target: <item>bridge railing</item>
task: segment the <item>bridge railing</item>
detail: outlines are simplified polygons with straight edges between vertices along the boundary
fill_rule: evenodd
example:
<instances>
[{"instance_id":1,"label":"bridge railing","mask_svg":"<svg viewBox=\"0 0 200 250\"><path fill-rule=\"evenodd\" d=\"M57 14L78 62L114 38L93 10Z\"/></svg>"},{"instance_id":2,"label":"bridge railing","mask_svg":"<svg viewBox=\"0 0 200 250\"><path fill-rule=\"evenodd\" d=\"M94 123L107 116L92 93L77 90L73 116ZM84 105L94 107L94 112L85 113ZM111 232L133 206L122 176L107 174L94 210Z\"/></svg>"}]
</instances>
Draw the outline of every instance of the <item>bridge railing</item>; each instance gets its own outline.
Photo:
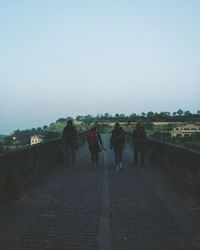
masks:
<instances>
[{"instance_id":1,"label":"bridge railing","mask_svg":"<svg viewBox=\"0 0 200 250\"><path fill-rule=\"evenodd\" d=\"M63 161L62 144L62 139L58 138L59 139L54 139L44 143L41 143L26 147L27 148L20 149L6 153L0 157L0 200L19 198L23 196L26 187L32 180L41 175L49 169L57 166ZM86 132L83 132L78 135L77 142L77 147L80 147L86 140Z\"/></svg>"},{"instance_id":2,"label":"bridge railing","mask_svg":"<svg viewBox=\"0 0 200 250\"><path fill-rule=\"evenodd\" d=\"M192 193L196 198L200 196L200 152L198 151L168 143L152 138L148 138L146 145L146 160L153 164L168 170L172 173L177 177L183 181L189 186L191 187ZM126 139L128 144L132 144L131 133L126 133Z\"/></svg>"}]
</instances>

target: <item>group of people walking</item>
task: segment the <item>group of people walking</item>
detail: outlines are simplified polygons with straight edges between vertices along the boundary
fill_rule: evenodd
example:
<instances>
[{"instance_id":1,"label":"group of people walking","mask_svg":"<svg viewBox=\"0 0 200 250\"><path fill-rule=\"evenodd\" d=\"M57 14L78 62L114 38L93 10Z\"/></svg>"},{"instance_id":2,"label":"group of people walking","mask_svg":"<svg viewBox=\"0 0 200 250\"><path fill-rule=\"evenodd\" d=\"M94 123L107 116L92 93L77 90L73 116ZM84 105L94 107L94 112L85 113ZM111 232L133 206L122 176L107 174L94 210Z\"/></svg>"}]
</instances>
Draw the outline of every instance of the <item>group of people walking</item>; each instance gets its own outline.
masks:
<instances>
[{"instance_id":1,"label":"group of people walking","mask_svg":"<svg viewBox=\"0 0 200 250\"><path fill-rule=\"evenodd\" d=\"M117 171L124 169L123 162L123 153L125 146L125 133L119 122L116 122L111 132L110 139L110 149L114 151L115 160L116 166ZM134 149L133 158L134 166L139 164L142 168L144 165L144 150L146 138L146 134L145 129L140 122L137 122L133 130L132 135L132 144ZM77 130L72 121L73 120L69 120L63 131L63 138L65 155L64 159L66 165L68 161L68 156L71 155L72 161L74 164L76 160L75 149L76 151ZM90 152L92 165L94 168L98 167L99 157L99 153L106 150L103 145L102 139L100 134L94 125L87 133L87 139L88 147ZM71 154L70 153L71 150Z\"/></svg>"}]
</instances>

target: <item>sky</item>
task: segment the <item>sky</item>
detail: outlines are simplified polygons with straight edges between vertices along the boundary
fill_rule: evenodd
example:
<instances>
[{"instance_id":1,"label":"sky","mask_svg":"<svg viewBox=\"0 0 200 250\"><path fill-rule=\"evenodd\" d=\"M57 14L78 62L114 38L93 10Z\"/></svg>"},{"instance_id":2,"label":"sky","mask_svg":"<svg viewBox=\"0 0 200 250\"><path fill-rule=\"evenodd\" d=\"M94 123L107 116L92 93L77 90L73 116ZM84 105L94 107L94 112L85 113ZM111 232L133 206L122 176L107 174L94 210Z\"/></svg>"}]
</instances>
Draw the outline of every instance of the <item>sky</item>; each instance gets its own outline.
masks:
<instances>
[{"instance_id":1,"label":"sky","mask_svg":"<svg viewBox=\"0 0 200 250\"><path fill-rule=\"evenodd\" d=\"M18 129L29 129L50 124L60 118L89 114L94 115L108 113L113 115L122 113L128 115L134 113L139 114L150 111L157 112L167 111L174 112L180 108L184 111L188 110L195 114L200 108L200 11L200 0L194 0L85 0L0 0L0 134L9 134Z\"/></svg>"}]
</instances>

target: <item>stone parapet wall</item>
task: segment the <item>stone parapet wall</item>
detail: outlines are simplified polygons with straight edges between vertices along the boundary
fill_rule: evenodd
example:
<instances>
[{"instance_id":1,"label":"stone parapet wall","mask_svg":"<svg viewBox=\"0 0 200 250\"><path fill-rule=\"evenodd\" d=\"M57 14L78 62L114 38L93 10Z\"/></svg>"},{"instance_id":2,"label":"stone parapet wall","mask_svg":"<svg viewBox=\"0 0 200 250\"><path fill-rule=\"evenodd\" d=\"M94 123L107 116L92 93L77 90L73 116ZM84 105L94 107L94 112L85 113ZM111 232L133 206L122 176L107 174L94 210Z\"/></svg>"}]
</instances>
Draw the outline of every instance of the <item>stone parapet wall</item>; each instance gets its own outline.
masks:
<instances>
[{"instance_id":1,"label":"stone parapet wall","mask_svg":"<svg viewBox=\"0 0 200 250\"><path fill-rule=\"evenodd\" d=\"M196 197L200 197L200 152L187 148L168 143L152 138L148 138L146 145L146 160L151 163L160 167L168 170L172 173L177 177L186 183L192 190L193 195ZM126 139L128 144L131 144L131 133L126 133Z\"/></svg>"},{"instance_id":2,"label":"stone parapet wall","mask_svg":"<svg viewBox=\"0 0 200 250\"><path fill-rule=\"evenodd\" d=\"M62 148L62 141L59 137L59 139L54 139L47 142L33 145L26 148L13 151L7 153L0 157L0 200L18 199L22 197L25 191L26 187L30 184L32 180L43 174L53 167L57 167L63 161ZM83 132L78 135L77 143L77 147L80 147L86 140L86 132Z\"/></svg>"}]
</instances>

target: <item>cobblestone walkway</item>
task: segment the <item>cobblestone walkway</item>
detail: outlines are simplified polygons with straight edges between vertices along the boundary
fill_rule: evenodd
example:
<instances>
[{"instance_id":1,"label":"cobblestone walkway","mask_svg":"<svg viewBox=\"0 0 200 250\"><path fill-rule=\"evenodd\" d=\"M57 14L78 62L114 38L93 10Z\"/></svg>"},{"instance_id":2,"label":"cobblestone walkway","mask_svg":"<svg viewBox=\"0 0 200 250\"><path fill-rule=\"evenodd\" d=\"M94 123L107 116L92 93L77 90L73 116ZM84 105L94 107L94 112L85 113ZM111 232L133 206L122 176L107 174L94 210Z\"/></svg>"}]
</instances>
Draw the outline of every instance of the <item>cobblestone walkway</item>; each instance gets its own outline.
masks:
<instances>
[{"instance_id":1,"label":"cobblestone walkway","mask_svg":"<svg viewBox=\"0 0 200 250\"><path fill-rule=\"evenodd\" d=\"M33 224L25 235L18 249L33 249L42 250L46 249L50 250L59 249L97 249L97 238L99 226L100 208L101 210L102 173L101 169L92 169L89 160L87 157L79 160L76 166L69 167L65 174L65 181L60 188L58 188L56 192L48 204L41 212ZM85 155L89 154L88 153L85 148ZM101 160L101 165L103 165L102 158Z\"/></svg>"},{"instance_id":2,"label":"cobblestone walkway","mask_svg":"<svg viewBox=\"0 0 200 250\"><path fill-rule=\"evenodd\" d=\"M147 180L148 172L152 172L147 163L144 169L133 167L131 162L130 151L126 151L124 162L125 170L117 172L115 168L113 152L109 150L108 139L106 143L107 151L101 154L99 167L96 169L92 169L87 148L83 148L79 156L76 166L71 166L61 169L62 178L54 180L61 183L56 187L48 201L38 212L17 244L16 250L42 250L46 249L53 250L75 249L96 250L178 250L187 250L200 249L198 242L198 226L193 232L185 230L178 220L155 191L155 187ZM191 209L188 207L183 216L190 216ZM196 212L196 223L199 224L199 214ZM198 212L200 207L195 207Z\"/></svg>"},{"instance_id":3,"label":"cobblestone walkway","mask_svg":"<svg viewBox=\"0 0 200 250\"><path fill-rule=\"evenodd\" d=\"M110 186L112 210L112 237L113 249L117 250L134 249L141 250L145 249L152 250L167 250L184 249L186 250L193 249L189 236L183 230L161 201L155 194L150 186L141 174L139 169L132 169L130 168L120 174L115 171L110 170Z\"/></svg>"}]
</instances>

